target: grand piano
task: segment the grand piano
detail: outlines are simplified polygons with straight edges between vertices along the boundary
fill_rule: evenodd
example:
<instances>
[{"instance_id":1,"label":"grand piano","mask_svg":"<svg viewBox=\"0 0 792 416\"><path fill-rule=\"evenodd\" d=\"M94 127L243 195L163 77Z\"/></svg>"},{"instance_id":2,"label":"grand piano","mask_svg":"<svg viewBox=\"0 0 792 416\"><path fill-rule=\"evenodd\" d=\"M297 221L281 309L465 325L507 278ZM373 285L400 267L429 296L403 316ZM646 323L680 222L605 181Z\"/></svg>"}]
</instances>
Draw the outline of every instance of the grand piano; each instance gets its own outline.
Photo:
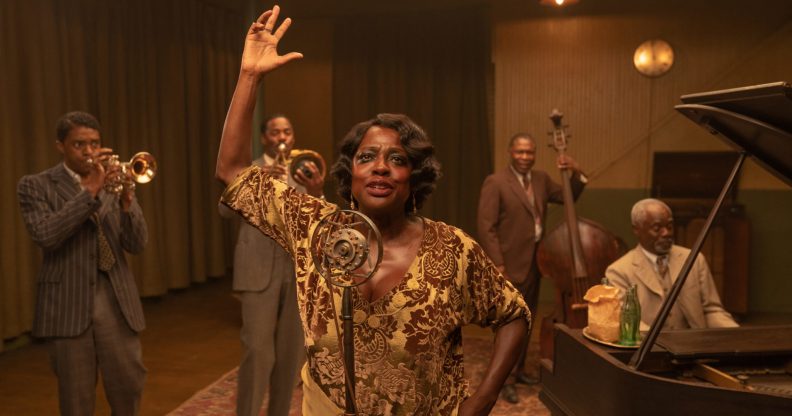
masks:
<instances>
[{"instance_id":1,"label":"grand piano","mask_svg":"<svg viewBox=\"0 0 792 416\"><path fill-rule=\"evenodd\" d=\"M675 301L725 196L733 184L746 157L750 157L787 184L792 186L792 85L783 82L682 96L676 110L735 148L740 155L691 252L656 319L637 350L603 345L586 338L581 330L557 324L554 339L554 361L542 360L540 368L541 386L539 397L554 415L663 415L792 415L792 325L670 331L660 331Z\"/></svg>"}]
</instances>

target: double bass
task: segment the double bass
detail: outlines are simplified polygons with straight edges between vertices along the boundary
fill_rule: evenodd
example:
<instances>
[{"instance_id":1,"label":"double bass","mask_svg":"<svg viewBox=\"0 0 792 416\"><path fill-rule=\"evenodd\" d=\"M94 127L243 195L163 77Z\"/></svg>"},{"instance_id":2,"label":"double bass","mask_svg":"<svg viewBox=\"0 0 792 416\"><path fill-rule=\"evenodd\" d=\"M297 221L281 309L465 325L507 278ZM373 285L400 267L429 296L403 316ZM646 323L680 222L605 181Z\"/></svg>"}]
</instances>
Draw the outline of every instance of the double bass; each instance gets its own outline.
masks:
<instances>
[{"instance_id":1,"label":"double bass","mask_svg":"<svg viewBox=\"0 0 792 416\"><path fill-rule=\"evenodd\" d=\"M542 276L552 278L556 287L554 312L542 320L540 336L540 346L541 356L552 360L554 327L555 323L563 323L572 328L584 328L587 324L587 303L582 299L589 287L599 283L609 265L626 252L626 246L623 241L596 222L577 216L570 182L572 174L569 169L563 167L560 171L563 191L564 221L550 232L540 242L537 249L537 265ZM562 124L563 115L555 108L550 115L553 125L551 146L561 155L565 155L568 143L565 128Z\"/></svg>"}]
</instances>

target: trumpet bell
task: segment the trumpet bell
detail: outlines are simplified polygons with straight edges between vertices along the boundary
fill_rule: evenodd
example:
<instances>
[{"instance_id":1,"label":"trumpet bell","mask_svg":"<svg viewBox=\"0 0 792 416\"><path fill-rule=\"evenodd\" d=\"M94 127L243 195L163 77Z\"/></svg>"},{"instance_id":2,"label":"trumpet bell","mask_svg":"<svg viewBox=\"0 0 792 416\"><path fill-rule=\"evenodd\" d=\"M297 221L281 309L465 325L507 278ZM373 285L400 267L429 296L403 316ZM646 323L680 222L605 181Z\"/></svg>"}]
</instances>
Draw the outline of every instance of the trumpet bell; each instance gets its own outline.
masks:
<instances>
[{"instance_id":1,"label":"trumpet bell","mask_svg":"<svg viewBox=\"0 0 792 416\"><path fill-rule=\"evenodd\" d=\"M311 170L306 166L308 162L313 162L319 171L321 176L325 176L326 168L324 160L320 154L312 150L298 149L293 149L290 154L289 173L291 177L294 177L297 171L301 171L306 177L311 178L312 174Z\"/></svg>"},{"instance_id":2,"label":"trumpet bell","mask_svg":"<svg viewBox=\"0 0 792 416\"><path fill-rule=\"evenodd\" d=\"M129 170L128 172L131 178L136 182L142 184L148 183L155 177L157 170L157 163L155 158L149 152L139 152L133 156L127 166Z\"/></svg>"}]
</instances>

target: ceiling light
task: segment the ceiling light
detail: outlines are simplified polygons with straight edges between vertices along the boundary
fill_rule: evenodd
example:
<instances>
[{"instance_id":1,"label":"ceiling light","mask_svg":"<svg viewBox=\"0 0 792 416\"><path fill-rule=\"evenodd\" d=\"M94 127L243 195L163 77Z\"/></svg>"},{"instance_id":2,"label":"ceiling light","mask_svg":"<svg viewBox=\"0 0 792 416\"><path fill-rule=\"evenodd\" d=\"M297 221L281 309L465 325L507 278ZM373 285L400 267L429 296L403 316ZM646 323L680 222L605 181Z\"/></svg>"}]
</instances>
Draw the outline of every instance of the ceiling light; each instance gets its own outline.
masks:
<instances>
[{"instance_id":1,"label":"ceiling light","mask_svg":"<svg viewBox=\"0 0 792 416\"><path fill-rule=\"evenodd\" d=\"M539 3L543 5L550 6L561 7L576 3L579 1L577 0L539 0Z\"/></svg>"}]
</instances>

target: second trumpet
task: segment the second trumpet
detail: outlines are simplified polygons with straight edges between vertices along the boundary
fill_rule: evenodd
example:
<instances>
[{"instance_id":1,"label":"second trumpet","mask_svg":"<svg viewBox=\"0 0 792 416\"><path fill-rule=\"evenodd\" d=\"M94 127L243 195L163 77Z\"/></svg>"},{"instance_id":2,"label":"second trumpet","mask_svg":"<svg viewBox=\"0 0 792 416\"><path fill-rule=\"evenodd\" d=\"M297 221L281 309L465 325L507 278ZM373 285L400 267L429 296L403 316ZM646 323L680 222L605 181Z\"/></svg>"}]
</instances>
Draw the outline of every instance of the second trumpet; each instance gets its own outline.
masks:
<instances>
[{"instance_id":1,"label":"second trumpet","mask_svg":"<svg viewBox=\"0 0 792 416\"><path fill-rule=\"evenodd\" d=\"M289 153L285 143L280 143L277 148L278 154L275 163L287 169L289 176L293 178L298 170L302 172L308 179L312 178L313 172L305 165L309 162L313 162L318 170L320 176L324 177L326 169L324 160L320 154L314 151L305 149L292 149Z\"/></svg>"}]
</instances>

